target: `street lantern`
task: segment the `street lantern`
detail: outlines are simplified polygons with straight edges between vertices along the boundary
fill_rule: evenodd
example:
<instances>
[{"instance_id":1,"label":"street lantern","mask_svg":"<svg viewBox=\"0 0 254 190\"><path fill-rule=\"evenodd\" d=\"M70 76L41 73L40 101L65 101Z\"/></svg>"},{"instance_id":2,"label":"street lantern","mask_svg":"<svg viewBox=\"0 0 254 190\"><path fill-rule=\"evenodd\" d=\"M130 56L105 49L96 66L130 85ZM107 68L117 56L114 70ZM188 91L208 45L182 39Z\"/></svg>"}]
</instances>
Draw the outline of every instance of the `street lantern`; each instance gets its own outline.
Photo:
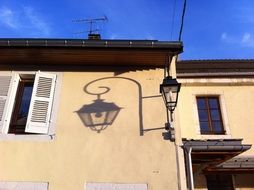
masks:
<instances>
[{"instance_id":1,"label":"street lantern","mask_svg":"<svg viewBox=\"0 0 254 190\"><path fill-rule=\"evenodd\" d=\"M108 103L103 101L105 100L102 99L97 99L91 104L85 105L79 110L77 112L78 115L84 124L85 125L93 130L98 132L99 133L113 123L119 112L121 108L117 106L117 105L113 103Z\"/></svg>"},{"instance_id":2,"label":"street lantern","mask_svg":"<svg viewBox=\"0 0 254 190\"><path fill-rule=\"evenodd\" d=\"M160 86L160 93L162 94L167 110L167 123L165 123L165 129L170 132L169 133L171 141L174 141L175 139L175 134L174 129L172 125L173 119L173 113L176 107L178 99L178 95L180 91L181 85L181 83L178 83L176 79L174 77L174 79L170 76L168 76L163 79L163 83ZM170 113L170 121L169 118L169 111Z\"/></svg>"},{"instance_id":3,"label":"street lantern","mask_svg":"<svg viewBox=\"0 0 254 190\"><path fill-rule=\"evenodd\" d=\"M181 83L178 83L176 79L174 77L174 79L170 76L168 76L164 78L163 82L160 86L160 93L162 94L165 104L167 108L171 113L172 114L176 107L178 99L178 95L181 87Z\"/></svg>"}]
</instances>

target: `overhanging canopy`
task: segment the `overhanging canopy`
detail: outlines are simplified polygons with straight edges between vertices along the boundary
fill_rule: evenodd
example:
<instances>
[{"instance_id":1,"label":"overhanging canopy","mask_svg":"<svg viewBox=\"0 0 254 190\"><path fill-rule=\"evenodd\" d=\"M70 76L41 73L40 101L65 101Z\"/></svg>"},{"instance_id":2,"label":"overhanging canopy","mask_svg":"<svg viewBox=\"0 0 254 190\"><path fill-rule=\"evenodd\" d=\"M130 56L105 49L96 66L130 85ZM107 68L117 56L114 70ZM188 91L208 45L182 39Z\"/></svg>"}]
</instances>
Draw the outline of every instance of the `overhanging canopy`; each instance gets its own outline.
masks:
<instances>
[{"instance_id":1,"label":"overhanging canopy","mask_svg":"<svg viewBox=\"0 0 254 190\"><path fill-rule=\"evenodd\" d=\"M227 161L220 164L214 168L210 168L209 171L212 172L212 171L216 172L220 171L218 172L242 173L247 173L254 172L254 158L253 156L249 156L245 155L246 156L238 156L231 159Z\"/></svg>"},{"instance_id":2,"label":"overhanging canopy","mask_svg":"<svg viewBox=\"0 0 254 190\"><path fill-rule=\"evenodd\" d=\"M214 171L216 170L216 166L240 154L245 151L249 150L252 146L248 144L242 144L242 139L229 139L207 140L188 140L184 139L183 142L183 149L187 149L191 148L191 156L193 169L193 173L201 171L199 170L210 171Z\"/></svg>"}]
</instances>

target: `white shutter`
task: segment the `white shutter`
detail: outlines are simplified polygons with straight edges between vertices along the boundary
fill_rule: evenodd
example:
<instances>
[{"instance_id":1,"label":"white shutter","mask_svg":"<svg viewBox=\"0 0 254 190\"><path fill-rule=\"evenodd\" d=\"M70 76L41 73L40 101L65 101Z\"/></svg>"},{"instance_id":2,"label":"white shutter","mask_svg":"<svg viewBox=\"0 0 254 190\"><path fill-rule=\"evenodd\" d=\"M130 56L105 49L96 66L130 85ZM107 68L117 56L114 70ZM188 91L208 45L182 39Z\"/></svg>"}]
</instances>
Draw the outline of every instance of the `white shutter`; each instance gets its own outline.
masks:
<instances>
[{"instance_id":1,"label":"white shutter","mask_svg":"<svg viewBox=\"0 0 254 190\"><path fill-rule=\"evenodd\" d=\"M3 75L1 73L0 80L0 132L4 133L8 133L8 130L12 113L13 106L19 81L19 75L17 74L12 74L14 75L9 74Z\"/></svg>"},{"instance_id":2,"label":"white shutter","mask_svg":"<svg viewBox=\"0 0 254 190\"><path fill-rule=\"evenodd\" d=\"M34 133L47 134L48 132L50 120L51 110L53 101L56 76L55 74L50 74L46 73L38 72L35 77L34 85L31 100L26 127L25 132Z\"/></svg>"},{"instance_id":3,"label":"white shutter","mask_svg":"<svg viewBox=\"0 0 254 190\"><path fill-rule=\"evenodd\" d=\"M11 80L11 76L5 75L7 76L0 76L0 130L2 131L3 126L5 119L4 114L4 110L5 110L7 106L6 105L7 97L10 86Z\"/></svg>"}]
</instances>

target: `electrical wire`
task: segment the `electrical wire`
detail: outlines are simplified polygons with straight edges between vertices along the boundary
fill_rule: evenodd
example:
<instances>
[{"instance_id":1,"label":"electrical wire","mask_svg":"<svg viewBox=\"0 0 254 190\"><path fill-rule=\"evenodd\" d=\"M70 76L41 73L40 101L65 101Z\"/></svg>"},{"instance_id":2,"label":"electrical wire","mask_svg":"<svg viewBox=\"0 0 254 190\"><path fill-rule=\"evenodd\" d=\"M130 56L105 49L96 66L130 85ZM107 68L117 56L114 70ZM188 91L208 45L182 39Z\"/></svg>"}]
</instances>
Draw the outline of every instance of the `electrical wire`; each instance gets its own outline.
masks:
<instances>
[{"instance_id":1,"label":"electrical wire","mask_svg":"<svg viewBox=\"0 0 254 190\"><path fill-rule=\"evenodd\" d=\"M188 0L184 0L183 11L182 13L181 24L179 35L179 37L178 41L181 41L183 27L184 23L184 19L186 8L186 1Z\"/></svg>"}]
</instances>

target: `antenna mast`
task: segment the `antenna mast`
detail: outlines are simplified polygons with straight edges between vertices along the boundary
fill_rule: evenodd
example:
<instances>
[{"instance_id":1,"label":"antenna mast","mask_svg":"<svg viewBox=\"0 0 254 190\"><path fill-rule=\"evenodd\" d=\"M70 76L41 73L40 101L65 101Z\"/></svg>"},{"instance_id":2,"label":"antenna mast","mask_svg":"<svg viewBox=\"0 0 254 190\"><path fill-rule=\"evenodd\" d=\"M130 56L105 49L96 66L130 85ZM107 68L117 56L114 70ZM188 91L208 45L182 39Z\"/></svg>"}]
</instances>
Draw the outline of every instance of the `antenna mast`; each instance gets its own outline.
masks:
<instances>
[{"instance_id":1,"label":"antenna mast","mask_svg":"<svg viewBox=\"0 0 254 190\"><path fill-rule=\"evenodd\" d=\"M94 24L98 23L99 22L107 22L108 20L107 16L104 15L103 17L99 18L83 19L79 19L73 20L73 22L80 23L80 22L89 24L89 30L87 31L77 32L80 33L88 32L88 38L90 39L94 39L99 37L100 39L100 35L101 34L95 33L99 31L99 29L95 29L93 28Z\"/></svg>"}]
</instances>

